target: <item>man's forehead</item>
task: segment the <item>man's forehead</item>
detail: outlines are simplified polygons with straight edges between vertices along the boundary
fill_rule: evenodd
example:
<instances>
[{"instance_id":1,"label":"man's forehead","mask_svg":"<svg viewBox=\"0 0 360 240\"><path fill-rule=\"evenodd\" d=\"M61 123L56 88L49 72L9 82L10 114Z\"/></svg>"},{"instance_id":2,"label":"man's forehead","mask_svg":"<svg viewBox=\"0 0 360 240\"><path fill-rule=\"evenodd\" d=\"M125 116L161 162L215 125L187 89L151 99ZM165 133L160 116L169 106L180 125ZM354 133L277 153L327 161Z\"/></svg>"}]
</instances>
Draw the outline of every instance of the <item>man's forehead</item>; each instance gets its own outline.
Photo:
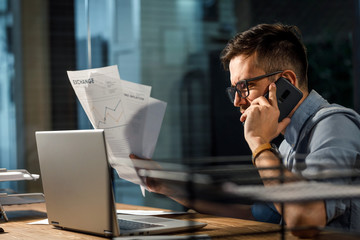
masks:
<instances>
[{"instance_id":1,"label":"man's forehead","mask_svg":"<svg viewBox=\"0 0 360 240\"><path fill-rule=\"evenodd\" d=\"M264 73L264 71L259 67L257 63L256 58L254 55L250 56L243 55L239 55L231 59L229 68L231 76L239 79L239 78L243 79L252 77L257 74L260 73Z\"/></svg>"}]
</instances>

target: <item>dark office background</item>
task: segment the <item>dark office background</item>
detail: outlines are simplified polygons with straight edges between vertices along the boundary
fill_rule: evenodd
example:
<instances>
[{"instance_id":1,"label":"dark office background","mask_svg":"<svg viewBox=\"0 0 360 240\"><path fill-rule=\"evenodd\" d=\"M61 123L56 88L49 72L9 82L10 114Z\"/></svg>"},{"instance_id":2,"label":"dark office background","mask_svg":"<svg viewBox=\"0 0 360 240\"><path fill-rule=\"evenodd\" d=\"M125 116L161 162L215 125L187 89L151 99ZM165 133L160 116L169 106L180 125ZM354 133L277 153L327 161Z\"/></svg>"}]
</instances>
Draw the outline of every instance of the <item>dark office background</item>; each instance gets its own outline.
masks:
<instances>
[{"instance_id":1,"label":"dark office background","mask_svg":"<svg viewBox=\"0 0 360 240\"><path fill-rule=\"evenodd\" d=\"M2 72L0 76L0 122L3 129L0 134L0 167L13 168L25 168L34 173L39 173L39 169L34 134L38 130L55 130L91 128L67 79L66 71L89 68L87 42L91 39L92 53L91 68L118 64L123 79L153 86L152 97L168 102L167 109L154 158L169 161L197 157L249 155L249 150L244 140L242 126L239 122L240 114L226 98L225 89L229 84L229 73L224 71L219 61L219 55L228 40L236 33L259 23L274 23L295 24L302 30L304 41L308 49L310 85L330 101L360 110L359 95L359 42L359 1L350 0L336 1L305 1L225 0L115 0L103 1L89 0L89 23L86 17L85 0L67 0L57 1L35 0L0 0L0 59ZM41 184L19 185L12 183L9 187L30 191L41 191ZM88 27L92 31L89 39L87 35ZM119 185L127 185L119 180Z\"/></svg>"}]
</instances>

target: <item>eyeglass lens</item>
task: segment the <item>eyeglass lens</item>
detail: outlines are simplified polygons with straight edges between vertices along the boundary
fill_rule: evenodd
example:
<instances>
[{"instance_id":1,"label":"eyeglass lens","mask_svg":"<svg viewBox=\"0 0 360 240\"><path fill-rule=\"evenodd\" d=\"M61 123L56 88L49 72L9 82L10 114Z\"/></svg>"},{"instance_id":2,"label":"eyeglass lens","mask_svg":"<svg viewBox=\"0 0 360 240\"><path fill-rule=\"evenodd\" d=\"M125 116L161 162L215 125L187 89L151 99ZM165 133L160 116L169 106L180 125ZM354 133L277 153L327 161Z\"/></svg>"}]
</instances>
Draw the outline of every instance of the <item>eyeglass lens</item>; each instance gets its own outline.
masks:
<instances>
[{"instance_id":1,"label":"eyeglass lens","mask_svg":"<svg viewBox=\"0 0 360 240\"><path fill-rule=\"evenodd\" d=\"M247 97L249 94L248 95L248 90L246 81L241 81L237 83L235 87L231 87L227 88L227 90L228 96L231 102L234 103L235 99L236 92L243 98Z\"/></svg>"},{"instance_id":2,"label":"eyeglass lens","mask_svg":"<svg viewBox=\"0 0 360 240\"><path fill-rule=\"evenodd\" d=\"M248 92L247 82L245 81L241 81L237 83L236 86L235 86L238 93L242 95L240 96L244 98L247 97L249 95ZM234 95L234 100L235 98L235 93Z\"/></svg>"}]
</instances>

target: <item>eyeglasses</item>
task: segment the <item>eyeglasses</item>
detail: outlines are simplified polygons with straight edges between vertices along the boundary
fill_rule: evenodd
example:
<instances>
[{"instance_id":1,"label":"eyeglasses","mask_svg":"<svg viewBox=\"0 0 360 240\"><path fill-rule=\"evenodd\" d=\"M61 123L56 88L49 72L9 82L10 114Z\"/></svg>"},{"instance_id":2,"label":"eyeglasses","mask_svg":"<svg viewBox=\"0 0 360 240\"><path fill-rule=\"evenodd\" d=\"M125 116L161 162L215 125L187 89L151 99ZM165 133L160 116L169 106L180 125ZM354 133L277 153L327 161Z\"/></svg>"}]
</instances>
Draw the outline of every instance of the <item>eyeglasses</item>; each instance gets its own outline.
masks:
<instances>
[{"instance_id":1,"label":"eyeglasses","mask_svg":"<svg viewBox=\"0 0 360 240\"><path fill-rule=\"evenodd\" d=\"M249 91L248 82L259 80L267 77L275 75L284 71L277 71L275 72L263 75L248 79L240 80L242 81L237 82L235 86L228 87L226 90L226 91L231 102L234 103L235 99L235 94L238 93L241 98L245 98L249 96Z\"/></svg>"}]
</instances>

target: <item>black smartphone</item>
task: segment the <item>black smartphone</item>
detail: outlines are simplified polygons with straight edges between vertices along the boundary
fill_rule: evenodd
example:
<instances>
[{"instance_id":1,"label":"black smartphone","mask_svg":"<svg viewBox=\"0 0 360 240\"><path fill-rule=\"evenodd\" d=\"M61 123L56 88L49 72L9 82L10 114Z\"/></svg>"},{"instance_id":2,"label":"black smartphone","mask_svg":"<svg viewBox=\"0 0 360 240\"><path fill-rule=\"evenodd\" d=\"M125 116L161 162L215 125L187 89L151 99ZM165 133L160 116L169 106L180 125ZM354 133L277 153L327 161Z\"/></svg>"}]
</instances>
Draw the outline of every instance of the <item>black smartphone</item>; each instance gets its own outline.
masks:
<instances>
[{"instance_id":1,"label":"black smartphone","mask_svg":"<svg viewBox=\"0 0 360 240\"><path fill-rule=\"evenodd\" d=\"M291 83L288 79L281 77L275 82L277 88L276 89L276 98L277 96L278 107L280 111L279 122L289 115L289 114L298 103L301 99L303 95L303 93ZM267 98L269 93L266 93L264 96Z\"/></svg>"}]
</instances>

